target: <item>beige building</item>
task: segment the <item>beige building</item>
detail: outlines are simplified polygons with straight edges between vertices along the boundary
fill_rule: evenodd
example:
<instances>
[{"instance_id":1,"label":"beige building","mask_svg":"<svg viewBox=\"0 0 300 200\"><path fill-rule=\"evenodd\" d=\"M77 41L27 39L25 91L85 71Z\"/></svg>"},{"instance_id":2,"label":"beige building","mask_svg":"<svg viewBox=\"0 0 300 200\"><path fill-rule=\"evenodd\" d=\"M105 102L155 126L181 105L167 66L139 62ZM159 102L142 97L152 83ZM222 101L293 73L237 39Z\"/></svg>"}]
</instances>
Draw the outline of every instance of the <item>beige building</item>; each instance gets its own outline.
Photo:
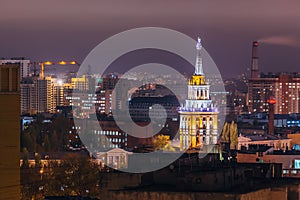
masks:
<instances>
[{"instance_id":1,"label":"beige building","mask_svg":"<svg viewBox=\"0 0 300 200\"><path fill-rule=\"evenodd\" d=\"M247 149L248 149L250 145L264 145L274 147L274 149L280 149L284 150L287 149L291 149L291 145L292 139L284 138L280 138L276 136L267 134L268 135L251 134L247 134L249 135L239 135L238 140L238 150L241 150L243 146L244 147Z\"/></svg>"},{"instance_id":2,"label":"beige building","mask_svg":"<svg viewBox=\"0 0 300 200\"><path fill-rule=\"evenodd\" d=\"M114 168L115 169L124 169L128 167L128 156L134 154L131 152L129 152L119 148L114 148L109 151L105 152L101 152L97 153L96 163L97 161L103 168L105 164L106 165Z\"/></svg>"}]
</instances>

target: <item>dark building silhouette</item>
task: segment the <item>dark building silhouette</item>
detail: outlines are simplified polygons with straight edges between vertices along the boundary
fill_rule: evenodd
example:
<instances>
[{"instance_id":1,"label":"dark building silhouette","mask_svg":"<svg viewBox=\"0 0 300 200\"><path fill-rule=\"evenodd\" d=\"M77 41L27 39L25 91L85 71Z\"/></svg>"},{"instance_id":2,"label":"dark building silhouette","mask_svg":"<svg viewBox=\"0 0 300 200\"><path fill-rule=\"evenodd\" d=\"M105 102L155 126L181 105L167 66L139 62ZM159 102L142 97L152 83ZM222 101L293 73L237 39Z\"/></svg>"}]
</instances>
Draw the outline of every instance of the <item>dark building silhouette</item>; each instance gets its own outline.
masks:
<instances>
[{"instance_id":1,"label":"dark building silhouette","mask_svg":"<svg viewBox=\"0 0 300 200\"><path fill-rule=\"evenodd\" d=\"M1 179L0 184L0 199L20 199L20 173L19 169L20 157L20 119L19 121L20 115L20 64L2 64L0 67L0 131L1 138L0 143L0 175Z\"/></svg>"}]
</instances>

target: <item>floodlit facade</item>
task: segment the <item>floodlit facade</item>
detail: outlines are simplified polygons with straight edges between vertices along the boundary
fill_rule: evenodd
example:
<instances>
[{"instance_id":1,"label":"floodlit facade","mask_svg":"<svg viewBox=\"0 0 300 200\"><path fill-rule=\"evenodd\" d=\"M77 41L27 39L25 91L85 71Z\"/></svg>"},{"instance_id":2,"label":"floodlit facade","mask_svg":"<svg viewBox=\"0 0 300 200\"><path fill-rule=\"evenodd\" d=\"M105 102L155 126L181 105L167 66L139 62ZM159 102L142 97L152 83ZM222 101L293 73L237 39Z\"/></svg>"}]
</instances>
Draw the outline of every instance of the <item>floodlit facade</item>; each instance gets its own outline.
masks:
<instances>
[{"instance_id":1,"label":"floodlit facade","mask_svg":"<svg viewBox=\"0 0 300 200\"><path fill-rule=\"evenodd\" d=\"M202 47L200 38L198 38L198 42L196 46L197 52L197 56L195 68L195 72L189 81L188 86L188 98L183 106L179 108L180 120L180 149L183 150L191 148L200 148L204 145L209 145L216 144L218 135L217 133L218 125L218 111L216 107L215 108L212 101L210 98L210 85L206 84L205 77L203 70L201 52Z\"/></svg>"}]
</instances>

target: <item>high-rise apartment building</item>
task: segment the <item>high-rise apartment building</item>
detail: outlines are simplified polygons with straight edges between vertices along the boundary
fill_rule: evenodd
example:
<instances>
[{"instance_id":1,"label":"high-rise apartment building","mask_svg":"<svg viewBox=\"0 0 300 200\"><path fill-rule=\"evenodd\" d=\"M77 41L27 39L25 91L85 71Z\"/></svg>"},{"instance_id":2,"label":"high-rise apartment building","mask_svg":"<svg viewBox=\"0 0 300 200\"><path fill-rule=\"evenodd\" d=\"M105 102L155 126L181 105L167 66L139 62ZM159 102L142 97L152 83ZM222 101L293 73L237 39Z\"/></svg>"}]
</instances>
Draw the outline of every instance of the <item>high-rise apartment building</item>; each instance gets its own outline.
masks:
<instances>
[{"instance_id":1,"label":"high-rise apartment building","mask_svg":"<svg viewBox=\"0 0 300 200\"><path fill-rule=\"evenodd\" d=\"M0 130L0 134L1 138L0 143L0 175L1 179L0 184L0 199L20 199L20 173L19 169L20 155L20 91L20 64L0 64Z\"/></svg>"},{"instance_id":2,"label":"high-rise apartment building","mask_svg":"<svg viewBox=\"0 0 300 200\"><path fill-rule=\"evenodd\" d=\"M300 113L300 73L272 73L262 74L258 75L259 70L258 65L258 58L257 54L258 42L253 42L251 78L249 79L248 88L248 107L250 113L267 112L269 111L269 105L268 100L273 97L275 97L276 103L274 106L274 114L281 114Z\"/></svg>"},{"instance_id":3,"label":"high-rise apartment building","mask_svg":"<svg viewBox=\"0 0 300 200\"><path fill-rule=\"evenodd\" d=\"M44 112L55 113L57 106L62 106L65 102L65 98L64 93L66 90L66 86L67 88L71 87L70 84L64 84L59 81L55 78L47 77L43 79L36 77L28 77L22 79L21 84L21 114L31 114L40 113Z\"/></svg>"},{"instance_id":4,"label":"high-rise apartment building","mask_svg":"<svg viewBox=\"0 0 300 200\"><path fill-rule=\"evenodd\" d=\"M112 111L113 91L119 79L118 76L117 76L113 74L109 74L104 77L100 79L96 90L97 100L96 105L96 109L97 113L102 114L111 115L112 113Z\"/></svg>"},{"instance_id":5,"label":"high-rise apartment building","mask_svg":"<svg viewBox=\"0 0 300 200\"><path fill-rule=\"evenodd\" d=\"M33 77L26 77L28 78L23 78L21 81L20 87L21 95L21 114L25 114L29 113L33 114L35 111L34 107L35 105L35 96L37 95L34 95L36 90L35 91L35 86L34 82Z\"/></svg>"},{"instance_id":6,"label":"high-rise apartment building","mask_svg":"<svg viewBox=\"0 0 300 200\"><path fill-rule=\"evenodd\" d=\"M5 64L19 64L20 66L20 81L23 78L28 77L30 74L30 60L26 60L26 59L21 57L21 58L2 59L0 61L0 65Z\"/></svg>"},{"instance_id":7,"label":"high-rise apartment building","mask_svg":"<svg viewBox=\"0 0 300 200\"><path fill-rule=\"evenodd\" d=\"M250 113L265 112L269 112L269 105L268 100L271 97L275 97L276 103L274 106L274 110L275 114L283 114L300 113L300 74L294 73L280 73L274 74L268 73L270 74L261 74L260 78L253 80L255 79L249 80L249 98L248 102L249 108Z\"/></svg>"}]
</instances>

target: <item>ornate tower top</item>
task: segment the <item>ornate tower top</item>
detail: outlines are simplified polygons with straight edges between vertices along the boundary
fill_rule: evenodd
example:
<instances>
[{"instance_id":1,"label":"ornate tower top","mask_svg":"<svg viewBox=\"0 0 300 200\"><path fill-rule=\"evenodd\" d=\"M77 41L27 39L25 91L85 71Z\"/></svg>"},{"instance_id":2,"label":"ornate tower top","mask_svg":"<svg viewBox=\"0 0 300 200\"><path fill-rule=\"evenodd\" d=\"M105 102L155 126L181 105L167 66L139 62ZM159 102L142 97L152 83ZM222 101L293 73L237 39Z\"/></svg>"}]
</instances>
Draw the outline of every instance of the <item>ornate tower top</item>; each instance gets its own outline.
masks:
<instances>
[{"instance_id":1,"label":"ornate tower top","mask_svg":"<svg viewBox=\"0 0 300 200\"><path fill-rule=\"evenodd\" d=\"M198 37L198 41L196 45L197 53L195 68L195 75L204 75L203 71L202 60L201 53L200 53L202 48L201 39L202 38Z\"/></svg>"},{"instance_id":2,"label":"ornate tower top","mask_svg":"<svg viewBox=\"0 0 300 200\"><path fill-rule=\"evenodd\" d=\"M198 40L196 45L197 53L196 57L195 70L194 74L189 81L189 85L206 85L205 80L205 76L204 76L202 60L201 53L202 46L201 42L201 38L199 37L198 36Z\"/></svg>"},{"instance_id":3,"label":"ornate tower top","mask_svg":"<svg viewBox=\"0 0 300 200\"><path fill-rule=\"evenodd\" d=\"M201 39L199 36L197 42L196 47L197 49L201 49L202 48Z\"/></svg>"}]
</instances>

